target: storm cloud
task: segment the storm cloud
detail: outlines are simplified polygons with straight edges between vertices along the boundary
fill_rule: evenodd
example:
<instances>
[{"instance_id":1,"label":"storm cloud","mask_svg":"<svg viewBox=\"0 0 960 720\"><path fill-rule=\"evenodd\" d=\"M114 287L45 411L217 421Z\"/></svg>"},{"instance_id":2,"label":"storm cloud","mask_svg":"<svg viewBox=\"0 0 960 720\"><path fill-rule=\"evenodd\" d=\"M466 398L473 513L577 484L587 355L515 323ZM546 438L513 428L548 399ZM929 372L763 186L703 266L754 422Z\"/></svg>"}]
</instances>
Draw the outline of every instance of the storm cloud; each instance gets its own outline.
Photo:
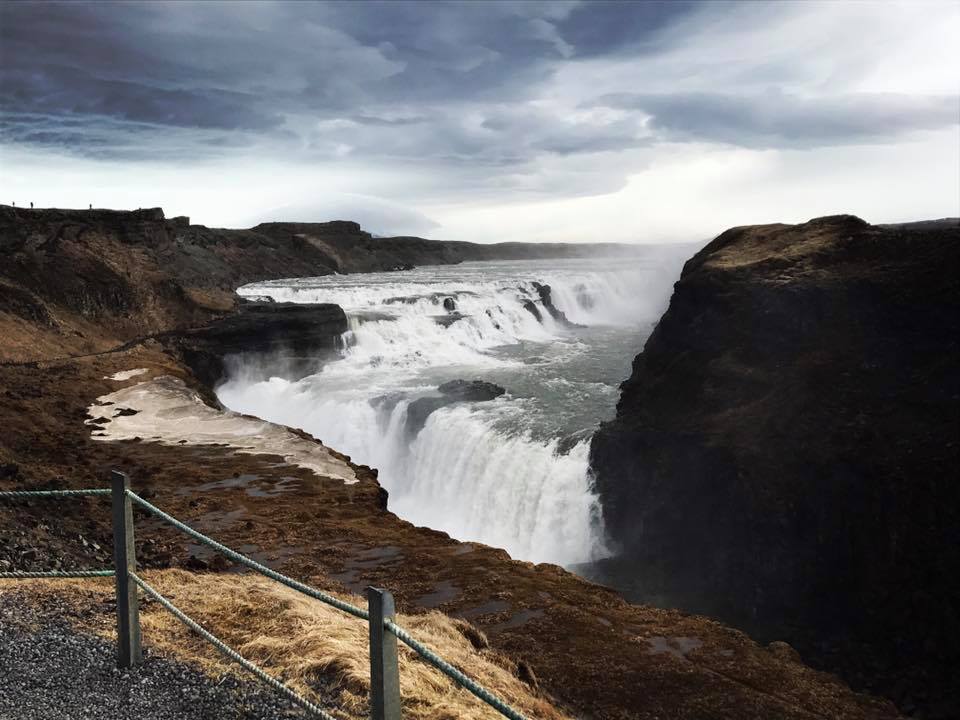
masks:
<instances>
[{"instance_id":1,"label":"storm cloud","mask_svg":"<svg viewBox=\"0 0 960 720\"><path fill-rule=\"evenodd\" d=\"M890 141L912 131L948 127L957 123L960 116L960 97L945 95L932 96L922 95L855 93L809 99L774 91L759 95L740 95L712 93L639 94L635 93L613 94L599 98L597 105L639 111L649 115L647 126L655 135L680 141L693 140L715 141L748 147L808 147Z\"/></svg>"},{"instance_id":2,"label":"storm cloud","mask_svg":"<svg viewBox=\"0 0 960 720\"><path fill-rule=\"evenodd\" d=\"M632 176L661 165L684 145L782 151L898 143L957 128L959 108L956 88L941 65L957 58L941 41L945 28L957 27L957 6L930 4L921 13L905 5L858 3L856 8L813 3L563 2L112 3L5 3L0 6L0 160L28 179L23 158L67 157L92 168L176 164L186 176L193 169L269 166L296 180L301 197L267 198L267 207L319 208L313 196L333 186L352 198L368 198L379 224L389 224L383 209L410 206L406 224L428 229L436 226L419 208L482 202L550 201L620 192ZM910 43L927 32L922 82L886 65L919 56Z\"/></svg>"}]
</instances>

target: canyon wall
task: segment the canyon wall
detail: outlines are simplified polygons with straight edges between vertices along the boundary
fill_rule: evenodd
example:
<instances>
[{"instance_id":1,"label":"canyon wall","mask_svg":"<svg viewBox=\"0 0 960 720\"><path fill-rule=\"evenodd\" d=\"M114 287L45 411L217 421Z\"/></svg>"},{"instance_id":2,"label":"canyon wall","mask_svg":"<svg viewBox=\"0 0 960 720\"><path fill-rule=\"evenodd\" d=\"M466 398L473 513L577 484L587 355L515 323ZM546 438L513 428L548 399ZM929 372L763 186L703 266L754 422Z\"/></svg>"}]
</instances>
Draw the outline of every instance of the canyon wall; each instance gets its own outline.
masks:
<instances>
[{"instance_id":1,"label":"canyon wall","mask_svg":"<svg viewBox=\"0 0 960 720\"><path fill-rule=\"evenodd\" d=\"M960 233L956 221L877 228L851 216L835 216L800 224L744 227L727 230L687 262L668 309L635 361L613 420L603 425L592 442L591 460L608 530L620 549L617 572L637 578L641 596L727 618L762 634L765 628L804 627L819 638L843 637L862 649L859 667L883 693L927 693L928 699L946 703L960 648L960 423Z\"/></svg>"},{"instance_id":2,"label":"canyon wall","mask_svg":"<svg viewBox=\"0 0 960 720\"><path fill-rule=\"evenodd\" d=\"M166 219L161 208L134 211L29 209L0 206L0 328L6 340L0 347L0 361L21 361L98 352L147 335L203 325L234 310L237 286L253 281L343 273L398 270L420 264L447 264L473 260L567 257L605 252L627 252L630 246L502 243L490 245L430 240L412 237L379 238L361 230L357 223L346 221L319 223L267 223L248 230L215 229L190 224L187 218Z\"/></svg>"}]
</instances>

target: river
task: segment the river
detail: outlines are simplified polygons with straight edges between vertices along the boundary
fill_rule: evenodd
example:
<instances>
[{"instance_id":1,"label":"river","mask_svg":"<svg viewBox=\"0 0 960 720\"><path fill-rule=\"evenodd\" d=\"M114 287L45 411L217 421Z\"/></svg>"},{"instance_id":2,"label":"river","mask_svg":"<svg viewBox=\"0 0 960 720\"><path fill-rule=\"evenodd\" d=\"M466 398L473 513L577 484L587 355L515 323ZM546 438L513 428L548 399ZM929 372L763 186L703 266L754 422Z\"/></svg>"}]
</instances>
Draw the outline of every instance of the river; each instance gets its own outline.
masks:
<instances>
[{"instance_id":1,"label":"river","mask_svg":"<svg viewBox=\"0 0 960 720\"><path fill-rule=\"evenodd\" d=\"M241 296L268 296L277 301L338 304L347 312L349 326L338 358L296 382L236 368L217 392L222 402L231 409L307 430L326 444L379 471L379 480L390 493L389 509L413 523L448 532L453 537L504 548L515 558L568 565L598 558L607 552L598 500L593 491L588 463L590 437L598 424L615 413L619 383L629 375L630 364L667 305L672 286L692 246L640 246L630 257L467 263L397 272L327 276L257 283L239 289ZM438 397L438 385L455 379L489 381L507 390L493 401L455 403L432 411L421 426L407 417L410 404L423 397ZM553 319L536 284L549 284L552 303L570 322Z\"/></svg>"}]
</instances>

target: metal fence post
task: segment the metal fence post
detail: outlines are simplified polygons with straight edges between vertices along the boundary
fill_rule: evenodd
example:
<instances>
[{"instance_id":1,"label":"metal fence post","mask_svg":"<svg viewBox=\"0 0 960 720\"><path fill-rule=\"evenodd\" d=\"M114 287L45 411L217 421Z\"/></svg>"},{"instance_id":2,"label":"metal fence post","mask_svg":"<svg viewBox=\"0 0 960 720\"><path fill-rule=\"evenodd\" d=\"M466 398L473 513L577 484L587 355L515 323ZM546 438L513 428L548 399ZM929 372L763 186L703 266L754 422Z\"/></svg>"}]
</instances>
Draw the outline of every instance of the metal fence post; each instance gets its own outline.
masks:
<instances>
[{"instance_id":1,"label":"metal fence post","mask_svg":"<svg viewBox=\"0 0 960 720\"><path fill-rule=\"evenodd\" d=\"M371 690L370 695L370 720L401 720L401 703L397 646L397 637L384 629L384 620L395 620L395 602L390 592L373 587L367 587L369 619L370 667Z\"/></svg>"},{"instance_id":2,"label":"metal fence post","mask_svg":"<svg viewBox=\"0 0 960 720\"><path fill-rule=\"evenodd\" d=\"M118 471L111 471L112 491L112 516L114 540L114 556L117 622L118 666L122 668L128 668L142 663L141 636L137 585L130 580L129 572L136 572L133 517L131 501L127 494L130 485L128 475Z\"/></svg>"}]
</instances>

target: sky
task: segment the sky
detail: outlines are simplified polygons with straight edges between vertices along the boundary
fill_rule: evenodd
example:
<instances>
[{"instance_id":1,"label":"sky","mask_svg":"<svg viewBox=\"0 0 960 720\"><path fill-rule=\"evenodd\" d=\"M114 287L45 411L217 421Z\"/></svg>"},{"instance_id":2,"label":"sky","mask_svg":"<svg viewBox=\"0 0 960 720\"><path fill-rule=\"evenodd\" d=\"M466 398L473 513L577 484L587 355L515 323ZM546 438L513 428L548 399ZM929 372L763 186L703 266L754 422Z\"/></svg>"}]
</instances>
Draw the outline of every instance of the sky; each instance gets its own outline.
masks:
<instances>
[{"instance_id":1,"label":"sky","mask_svg":"<svg viewBox=\"0 0 960 720\"><path fill-rule=\"evenodd\" d=\"M801 221L828 214L853 213L875 224L960 215L960 2L475 2L0 3L0 202L43 207L157 207L208 226L245 227L272 220L319 221L350 218L379 235L409 234L470 241L670 242L704 240L733 225Z\"/></svg>"}]
</instances>

